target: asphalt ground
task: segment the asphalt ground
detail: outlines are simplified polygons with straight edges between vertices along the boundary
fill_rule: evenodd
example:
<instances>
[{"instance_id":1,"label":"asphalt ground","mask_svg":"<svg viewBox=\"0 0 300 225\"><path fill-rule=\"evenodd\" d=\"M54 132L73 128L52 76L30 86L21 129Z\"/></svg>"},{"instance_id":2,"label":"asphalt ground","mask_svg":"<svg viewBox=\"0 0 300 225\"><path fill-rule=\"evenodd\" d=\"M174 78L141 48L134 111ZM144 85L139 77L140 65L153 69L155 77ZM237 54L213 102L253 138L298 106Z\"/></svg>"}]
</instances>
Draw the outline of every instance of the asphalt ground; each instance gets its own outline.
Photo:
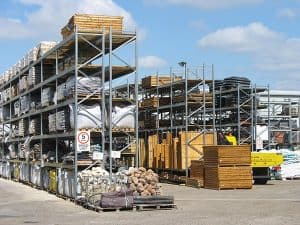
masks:
<instances>
[{"instance_id":1,"label":"asphalt ground","mask_svg":"<svg viewBox=\"0 0 300 225\"><path fill-rule=\"evenodd\" d=\"M176 185L162 184L163 195L174 195L177 209L168 210L136 211L104 212L96 212L85 209L69 201L64 200L44 191L34 189L28 186L8 180L0 179L0 225L18 225L22 224L55 225L73 225L106 224L117 225L121 224L132 225L141 225L147 224L156 225L165 224L180 225L198 224L209 225L275 225L300 224L300 180L286 181L272 181L266 185L256 185L250 190L224 190L220 191L204 189L196 189L188 187Z\"/></svg>"}]
</instances>

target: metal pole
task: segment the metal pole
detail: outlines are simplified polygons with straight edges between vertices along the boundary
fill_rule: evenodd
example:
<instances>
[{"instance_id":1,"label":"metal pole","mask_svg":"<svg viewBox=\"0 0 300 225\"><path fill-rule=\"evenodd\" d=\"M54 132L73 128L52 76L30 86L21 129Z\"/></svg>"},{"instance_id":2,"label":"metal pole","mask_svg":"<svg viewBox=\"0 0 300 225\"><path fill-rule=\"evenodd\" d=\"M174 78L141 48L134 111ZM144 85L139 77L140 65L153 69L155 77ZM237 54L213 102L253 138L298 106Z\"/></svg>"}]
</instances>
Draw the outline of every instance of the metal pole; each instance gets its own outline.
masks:
<instances>
[{"instance_id":1,"label":"metal pole","mask_svg":"<svg viewBox=\"0 0 300 225\"><path fill-rule=\"evenodd\" d=\"M139 126L138 122L139 114L139 106L138 95L139 91L138 76L138 56L137 35L136 33L135 46L135 130L136 148L136 167L139 167L139 158L140 160L139 151L139 129L138 131Z\"/></svg>"},{"instance_id":2,"label":"metal pole","mask_svg":"<svg viewBox=\"0 0 300 225\"><path fill-rule=\"evenodd\" d=\"M270 122L271 124L270 119L270 90L269 85L267 86L268 90L268 150L272 149L271 148L271 126Z\"/></svg>"},{"instance_id":3,"label":"metal pole","mask_svg":"<svg viewBox=\"0 0 300 225\"><path fill-rule=\"evenodd\" d=\"M203 82L203 117L202 115L203 123L203 145L206 145L206 98L205 87L206 83L205 78L206 80L205 75L205 65L203 64L202 72L203 72L202 76Z\"/></svg>"},{"instance_id":4,"label":"metal pole","mask_svg":"<svg viewBox=\"0 0 300 225\"><path fill-rule=\"evenodd\" d=\"M255 86L255 100L254 109L255 109L254 111L255 115L254 119L255 119L254 129L254 133L255 135L254 137L255 143L257 139L257 125L258 121L257 123L258 118L257 107L257 99L256 101L257 97L257 92L256 83ZM256 147L256 143L255 144Z\"/></svg>"},{"instance_id":5,"label":"metal pole","mask_svg":"<svg viewBox=\"0 0 300 225\"><path fill-rule=\"evenodd\" d=\"M186 158L185 162L186 170L186 180L187 182L188 174L188 161L189 151L188 146L189 142L188 137L188 126L189 122L188 109L188 86L187 63L185 63L184 66L185 85L185 138L186 146L185 144Z\"/></svg>"},{"instance_id":6,"label":"metal pole","mask_svg":"<svg viewBox=\"0 0 300 225\"><path fill-rule=\"evenodd\" d=\"M78 31L76 26L75 31L75 96L74 117L74 128L76 136L75 135L74 142L74 154L75 158L74 163L74 182L75 200L77 197L77 182L78 170L78 166L77 162L78 158L77 153L78 153L77 144L77 138L78 126L77 122L78 105L77 107L78 98L77 94L78 90L77 91L78 87Z\"/></svg>"},{"instance_id":7,"label":"metal pole","mask_svg":"<svg viewBox=\"0 0 300 225\"><path fill-rule=\"evenodd\" d=\"M101 143L102 147L101 149L103 154L102 167L103 168L105 168L106 159L105 148L105 123L106 119L105 112L106 108L105 110L105 28L103 28L102 31L102 69L101 86L102 90L101 105L101 129Z\"/></svg>"},{"instance_id":8,"label":"metal pole","mask_svg":"<svg viewBox=\"0 0 300 225\"><path fill-rule=\"evenodd\" d=\"M171 142L170 144L172 149L173 147L173 108L172 104L173 100L173 85L174 77L172 75L172 68L170 68L170 77L171 81L170 90L170 112L169 116L171 128L170 133L171 131ZM175 153L171 154L171 162L169 166L171 167L171 168L173 172L174 166L174 154Z\"/></svg>"},{"instance_id":9,"label":"metal pole","mask_svg":"<svg viewBox=\"0 0 300 225\"><path fill-rule=\"evenodd\" d=\"M112 140L112 29L110 26L109 37L109 172L110 182L112 179Z\"/></svg>"},{"instance_id":10,"label":"metal pole","mask_svg":"<svg viewBox=\"0 0 300 225\"><path fill-rule=\"evenodd\" d=\"M216 127L215 120L215 112L216 114L215 109L215 84L214 69L214 65L212 65L212 87L213 91L212 89L213 94L212 92L213 98L212 102L213 106L213 141L214 145L217 145L217 141L215 135L216 128L215 125Z\"/></svg>"},{"instance_id":11,"label":"metal pole","mask_svg":"<svg viewBox=\"0 0 300 225\"><path fill-rule=\"evenodd\" d=\"M289 99L289 145L293 144L292 143L292 113L291 115L292 111L292 101L293 100Z\"/></svg>"},{"instance_id":12,"label":"metal pole","mask_svg":"<svg viewBox=\"0 0 300 225\"><path fill-rule=\"evenodd\" d=\"M240 139L241 133L240 134L241 128L241 124L240 119L241 121L240 114L240 85L238 84L237 88L238 94L237 92L238 96L238 100L237 98L238 104L237 103L238 109L237 108L238 116L237 120L238 119L237 123L238 121L238 145L240 145L241 141Z\"/></svg>"},{"instance_id":13,"label":"metal pole","mask_svg":"<svg viewBox=\"0 0 300 225\"><path fill-rule=\"evenodd\" d=\"M58 139L56 136L55 141L55 154L56 162L58 162ZM58 73L58 51L54 52L56 53L56 58L55 62L56 66L56 76ZM55 90L57 90L58 83L57 79L55 80L56 84L55 83L56 87ZM57 115L57 108L55 110ZM56 100L57 102L57 99Z\"/></svg>"},{"instance_id":14,"label":"metal pole","mask_svg":"<svg viewBox=\"0 0 300 225\"><path fill-rule=\"evenodd\" d=\"M251 126L250 130L251 134L251 151L255 150L253 149L254 145L253 147L254 143L254 117L253 113L254 115L254 109L253 111L254 105L254 97L256 96L253 96L253 88L251 85Z\"/></svg>"}]
</instances>

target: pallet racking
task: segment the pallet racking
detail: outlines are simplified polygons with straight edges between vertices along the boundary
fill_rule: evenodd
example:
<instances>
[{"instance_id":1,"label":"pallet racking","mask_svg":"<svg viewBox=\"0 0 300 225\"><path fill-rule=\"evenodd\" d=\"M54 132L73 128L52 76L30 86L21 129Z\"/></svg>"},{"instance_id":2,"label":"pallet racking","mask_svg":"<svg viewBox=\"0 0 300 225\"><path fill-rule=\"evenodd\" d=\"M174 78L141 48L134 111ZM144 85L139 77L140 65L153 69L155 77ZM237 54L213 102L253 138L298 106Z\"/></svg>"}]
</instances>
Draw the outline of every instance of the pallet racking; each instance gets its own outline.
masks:
<instances>
[{"instance_id":1,"label":"pallet racking","mask_svg":"<svg viewBox=\"0 0 300 225\"><path fill-rule=\"evenodd\" d=\"M2 111L6 113L2 123L2 137L1 159L13 165L18 164L36 165L48 170L54 170L58 172L68 168L73 174L72 181L73 197L77 198L77 173L88 166L100 164L104 166L106 156L111 179L113 167L113 152L121 150L113 147L113 138L123 136L126 141L125 149L134 146L138 139L138 102L137 37L136 32L115 32L111 27L108 31L104 29L100 32L89 32L75 31L36 60L31 62L20 70L17 74L1 85L0 90L4 91L18 85L29 76L30 71L35 70L40 78L38 82L19 91L16 96L11 97L0 104ZM115 129L112 119L112 111L114 106L119 105L123 106L133 104L134 127L130 129ZM82 152L78 143L78 135L81 130L90 132L91 141L98 145L98 155L80 160ZM79 127L78 120L81 112L89 114L84 105L99 104L101 111L101 118L94 117L96 124L94 129ZM52 92L57 92L60 85L64 85L70 79L74 79L72 93L59 101L45 101L45 92L51 89ZM66 117L73 117L74 125L64 124L62 130L49 132L48 123L51 115L56 115L61 112ZM31 148L35 144L39 147L40 155L32 160L27 157L20 159L19 152L21 144L26 148ZM122 90L115 88L115 81L124 79L131 76L134 83L130 85L132 91L119 94ZM35 106L21 112L15 112L14 103L21 101L23 97L35 102ZM22 126L22 134L6 136L3 128L7 127L11 130L15 127L19 127L19 122ZM17 156L7 160L4 156L8 154L8 145L15 146ZM73 152L71 159L72 163L66 163L61 156L63 144L66 148L63 154ZM34 133L28 131L28 124L34 119L39 123ZM96 88L92 89L79 83L81 78L96 84ZM51 150L55 152L53 159L47 163L42 156ZM138 165L138 145L135 145L135 152L129 156L135 158L135 164ZM126 56L122 55L121 51L127 52Z\"/></svg>"}]
</instances>

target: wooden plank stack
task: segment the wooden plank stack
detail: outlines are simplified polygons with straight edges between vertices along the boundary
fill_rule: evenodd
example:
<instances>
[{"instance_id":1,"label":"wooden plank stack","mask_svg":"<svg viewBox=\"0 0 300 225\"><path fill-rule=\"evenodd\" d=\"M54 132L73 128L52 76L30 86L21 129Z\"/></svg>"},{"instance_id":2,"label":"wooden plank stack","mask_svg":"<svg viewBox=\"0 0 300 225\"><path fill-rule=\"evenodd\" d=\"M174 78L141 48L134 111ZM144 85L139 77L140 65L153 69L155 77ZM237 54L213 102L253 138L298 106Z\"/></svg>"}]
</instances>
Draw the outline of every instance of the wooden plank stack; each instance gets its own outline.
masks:
<instances>
[{"instance_id":1,"label":"wooden plank stack","mask_svg":"<svg viewBox=\"0 0 300 225\"><path fill-rule=\"evenodd\" d=\"M200 160L203 156L203 151L204 141L206 145L213 145L214 133L200 134L199 132L191 131L186 134L186 132L179 132L178 137L173 137L171 133L167 132L164 138L160 140L157 134L152 135L148 136L148 140L147 144L146 149L148 153L148 167L152 168L165 169L176 169L181 170L186 169L186 157L188 157L188 167L190 167L192 160ZM186 140L191 141L188 145L188 156L186 153Z\"/></svg>"},{"instance_id":2,"label":"wooden plank stack","mask_svg":"<svg viewBox=\"0 0 300 225\"><path fill-rule=\"evenodd\" d=\"M205 188L222 190L221 189L252 189L252 179L251 156L251 150L249 145L242 145L240 146L204 146L204 165L205 177L204 186Z\"/></svg>"},{"instance_id":3,"label":"wooden plank stack","mask_svg":"<svg viewBox=\"0 0 300 225\"><path fill-rule=\"evenodd\" d=\"M167 84L170 84L172 82L172 78L169 76L158 76L160 77L154 76L148 76L142 79L142 88L148 89L151 88ZM181 77L175 77L173 78L173 82L174 82L178 81L182 79Z\"/></svg>"},{"instance_id":4,"label":"wooden plank stack","mask_svg":"<svg viewBox=\"0 0 300 225\"><path fill-rule=\"evenodd\" d=\"M178 150L179 148L178 163L178 169L186 169L186 157L189 157L188 158L188 163L187 167L191 166L191 161L194 160L198 160L202 158L203 156L203 146L209 145L213 145L214 143L214 133L210 133L202 134L196 131L190 131L188 132L179 132L179 145ZM188 152L188 156L187 156L186 149L186 144L187 140L189 143L187 148Z\"/></svg>"},{"instance_id":5,"label":"wooden plank stack","mask_svg":"<svg viewBox=\"0 0 300 225\"><path fill-rule=\"evenodd\" d=\"M106 16L100 15L80 14L74 14L70 19L68 23L65 27L62 28L61 33L63 37L63 39L65 39L71 34L75 31L75 27L77 27L78 31L81 32L93 33L98 32L98 33L102 32L103 28L104 28L106 33L109 32L110 27L111 27L113 31L122 32L123 28L123 17L119 16Z\"/></svg>"},{"instance_id":6,"label":"wooden plank stack","mask_svg":"<svg viewBox=\"0 0 300 225\"><path fill-rule=\"evenodd\" d=\"M213 97L211 93L205 93L205 97L203 93L191 93L187 95L189 96L188 97L187 102L190 103L197 103L201 104L206 103L210 103L210 105L213 101ZM173 98L173 102L176 103L180 103L185 101L185 97L184 95L180 95L178 96L174 96ZM205 102L204 100L205 99Z\"/></svg>"},{"instance_id":7,"label":"wooden plank stack","mask_svg":"<svg viewBox=\"0 0 300 225\"><path fill-rule=\"evenodd\" d=\"M190 172L190 178L196 180L197 180L200 185L200 187L203 187L204 185L204 161L202 160L193 160L191 161Z\"/></svg>"}]
</instances>

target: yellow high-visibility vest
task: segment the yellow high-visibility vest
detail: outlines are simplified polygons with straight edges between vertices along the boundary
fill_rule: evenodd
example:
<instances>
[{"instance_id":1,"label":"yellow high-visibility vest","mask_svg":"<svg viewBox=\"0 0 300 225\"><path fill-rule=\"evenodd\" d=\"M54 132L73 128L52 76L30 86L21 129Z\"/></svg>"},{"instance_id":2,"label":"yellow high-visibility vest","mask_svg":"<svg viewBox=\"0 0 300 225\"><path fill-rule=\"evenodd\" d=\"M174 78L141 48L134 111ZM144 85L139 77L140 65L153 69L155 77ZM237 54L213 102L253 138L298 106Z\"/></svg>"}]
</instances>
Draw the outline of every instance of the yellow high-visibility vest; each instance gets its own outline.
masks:
<instances>
[{"instance_id":1,"label":"yellow high-visibility vest","mask_svg":"<svg viewBox=\"0 0 300 225\"><path fill-rule=\"evenodd\" d=\"M237 145L237 140L235 136L231 135L225 135L225 137L227 140L229 142L233 145Z\"/></svg>"}]
</instances>

